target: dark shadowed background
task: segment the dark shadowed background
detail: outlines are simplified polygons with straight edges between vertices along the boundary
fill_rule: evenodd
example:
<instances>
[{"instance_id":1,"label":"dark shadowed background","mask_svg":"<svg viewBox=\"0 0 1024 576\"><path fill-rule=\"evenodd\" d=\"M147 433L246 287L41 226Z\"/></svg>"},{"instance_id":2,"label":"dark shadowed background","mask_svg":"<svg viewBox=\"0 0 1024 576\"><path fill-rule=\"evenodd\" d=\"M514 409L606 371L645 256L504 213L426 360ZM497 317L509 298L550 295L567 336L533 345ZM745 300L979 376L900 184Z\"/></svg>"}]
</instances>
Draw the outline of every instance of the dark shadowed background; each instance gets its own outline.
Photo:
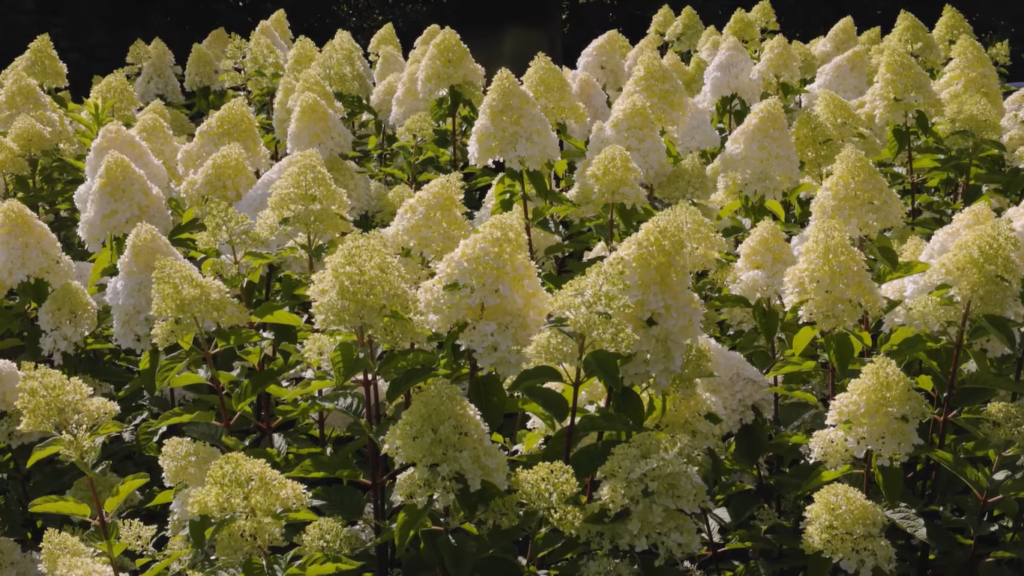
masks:
<instances>
[{"instance_id":1,"label":"dark shadowed background","mask_svg":"<svg viewBox=\"0 0 1024 576\"><path fill-rule=\"evenodd\" d=\"M247 37L258 21L280 8L285 8L294 33L306 35L322 46L338 28L348 29L363 46L382 24L393 21L406 51L425 26L434 23L454 27L489 73L504 65L521 74L536 51L545 51L557 62L574 63L581 50L597 35L616 27L634 42L643 36L652 16L666 0L155 0L0 0L4 32L0 39L0 68L5 67L36 36L47 31L69 69L73 92L77 97L88 91L93 75L102 75L123 65L129 46L138 37L148 42L158 35L168 44L183 67L192 44L219 26ZM772 0L784 34L805 41L823 34L841 17L852 14L860 31L880 24L887 33L901 8L911 11L931 28L941 13L944 2L937 0L825 0ZM1010 80L1024 80L1024 0L954 0L953 4L969 18L982 41L1010 39L1013 56ZM688 4L696 9L706 25L715 24L720 30L738 6L749 10L757 0L673 0L667 3L677 12Z\"/></svg>"}]
</instances>

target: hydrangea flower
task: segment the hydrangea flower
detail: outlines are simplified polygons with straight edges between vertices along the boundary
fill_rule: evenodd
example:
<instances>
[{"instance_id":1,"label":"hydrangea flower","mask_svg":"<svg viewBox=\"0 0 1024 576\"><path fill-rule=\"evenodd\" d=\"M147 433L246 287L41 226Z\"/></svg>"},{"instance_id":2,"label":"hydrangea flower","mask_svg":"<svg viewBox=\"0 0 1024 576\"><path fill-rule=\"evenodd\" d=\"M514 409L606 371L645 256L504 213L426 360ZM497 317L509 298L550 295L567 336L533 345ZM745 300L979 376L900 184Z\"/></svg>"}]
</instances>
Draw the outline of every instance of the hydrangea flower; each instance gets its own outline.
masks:
<instances>
[{"instance_id":1,"label":"hydrangea flower","mask_svg":"<svg viewBox=\"0 0 1024 576\"><path fill-rule=\"evenodd\" d=\"M506 166L514 170L539 170L549 161L559 158L558 140L538 104L507 69L500 69L489 86L468 144L470 164L485 166L498 159L504 160Z\"/></svg>"},{"instance_id":2,"label":"hydrangea flower","mask_svg":"<svg viewBox=\"0 0 1024 576\"><path fill-rule=\"evenodd\" d=\"M363 55L363 51L348 32L344 30L338 30L334 37L324 45L314 65L320 72L333 91L365 98L369 97L372 91L373 77L370 67Z\"/></svg>"},{"instance_id":3,"label":"hydrangea flower","mask_svg":"<svg viewBox=\"0 0 1024 576\"><path fill-rule=\"evenodd\" d=\"M98 252L110 236L128 235L139 222L148 222L165 234L172 226L170 213L163 194L129 158L116 151L110 151L104 158L94 179L88 180L75 194L75 203L81 214L78 233L90 251ZM162 171L162 166L155 164Z\"/></svg>"},{"instance_id":4,"label":"hydrangea flower","mask_svg":"<svg viewBox=\"0 0 1024 576\"><path fill-rule=\"evenodd\" d=\"M829 177L825 179L811 203L812 221L829 218L837 219L845 226L850 236L871 238L883 230L896 227L902 223L904 207L900 198L888 185L885 179L866 156L852 145L848 145L836 157Z\"/></svg>"},{"instance_id":5,"label":"hydrangea flower","mask_svg":"<svg viewBox=\"0 0 1024 576\"><path fill-rule=\"evenodd\" d=\"M700 513L701 507L709 505L706 488L699 475L700 454L683 438L648 431L635 435L627 442L613 448L610 456L598 471L597 476L601 481L594 500L588 507L588 513L605 512L609 518L624 510L630 511L628 517L622 522L605 522L586 523L581 526L582 535L600 548L615 547L624 550L642 551L653 548L666 557L683 557L701 548L697 522L690 515Z\"/></svg>"},{"instance_id":6,"label":"hydrangea flower","mask_svg":"<svg viewBox=\"0 0 1024 576\"><path fill-rule=\"evenodd\" d=\"M704 31L704 26L695 10L687 5L665 32L665 40L671 44L673 50L680 52L694 51L697 47L697 43Z\"/></svg>"},{"instance_id":7,"label":"hydrangea flower","mask_svg":"<svg viewBox=\"0 0 1024 576\"><path fill-rule=\"evenodd\" d=\"M683 361L687 348L700 334L702 307L699 298L688 289L692 274L712 268L719 253L725 249L725 242L712 225L696 208L680 204L663 211L642 225L639 231L626 239L606 261L611 273L616 275L630 303L621 313L638 337L634 360L622 368L631 379L651 380L658 388L664 389L683 368Z\"/></svg>"},{"instance_id":8,"label":"hydrangea flower","mask_svg":"<svg viewBox=\"0 0 1024 576\"><path fill-rule=\"evenodd\" d=\"M170 437L164 443L158 459L159 464L163 471L163 479L166 486L174 488L200 488L205 486L207 473L210 468L221 456L221 452L216 448L204 442L182 437Z\"/></svg>"},{"instance_id":9,"label":"hydrangea flower","mask_svg":"<svg viewBox=\"0 0 1024 576\"><path fill-rule=\"evenodd\" d=\"M590 162L608 146L619 145L629 152L631 159L641 169L643 183L653 183L665 177L670 169L666 147L658 129L658 124L646 99L639 94L618 99L613 106L610 117L607 122L595 122L592 132L590 143L587 149L587 162Z\"/></svg>"},{"instance_id":10,"label":"hydrangea flower","mask_svg":"<svg viewBox=\"0 0 1024 576\"><path fill-rule=\"evenodd\" d=\"M629 41L615 29L603 34L594 40L584 49L576 63L577 70L588 73L598 81L603 89L614 102L627 79L625 68L625 60L631 48Z\"/></svg>"},{"instance_id":11,"label":"hydrangea flower","mask_svg":"<svg viewBox=\"0 0 1024 576\"><path fill-rule=\"evenodd\" d=\"M796 86L801 78L800 65L800 59L786 38L781 35L776 35L762 46L760 59L753 69L753 75L761 80L763 86L770 91L779 92L779 86L783 83Z\"/></svg>"},{"instance_id":12,"label":"hydrangea flower","mask_svg":"<svg viewBox=\"0 0 1024 576\"><path fill-rule=\"evenodd\" d=\"M396 50L400 55L402 52L402 47L393 24L387 21L371 38L367 50L370 54L379 56L386 49L391 49Z\"/></svg>"},{"instance_id":13,"label":"hydrangea flower","mask_svg":"<svg viewBox=\"0 0 1024 576\"><path fill-rule=\"evenodd\" d=\"M224 82L219 78L223 72L220 61L213 53L202 44L194 42L184 72L184 88L194 92L206 87L214 90L222 90Z\"/></svg>"},{"instance_id":14,"label":"hydrangea flower","mask_svg":"<svg viewBox=\"0 0 1024 576\"><path fill-rule=\"evenodd\" d=\"M44 33L34 39L23 54L14 59L12 63L0 76L0 86L8 82L13 71L19 70L33 80L44 90L63 88L68 85L67 76L67 67L60 59L49 35Z\"/></svg>"},{"instance_id":15,"label":"hydrangea flower","mask_svg":"<svg viewBox=\"0 0 1024 576\"><path fill-rule=\"evenodd\" d=\"M756 407L763 414L771 411L772 397L768 391L769 381L757 368L752 365L739 353L725 348L712 339L706 337L702 339L710 346L711 360L709 367L712 375L700 377L697 381L697 393L703 396L711 412L717 415L722 421L719 425L719 434L729 434L737 432L741 426L755 420L755 414L752 408Z\"/></svg>"},{"instance_id":16,"label":"hydrangea flower","mask_svg":"<svg viewBox=\"0 0 1024 576\"><path fill-rule=\"evenodd\" d=\"M807 86L807 93L804 97L804 105L809 106L813 104L818 94L825 90L830 91L845 100L852 101L865 95L869 86L869 64L868 48L861 46L857 46L832 59L818 69L814 82Z\"/></svg>"},{"instance_id":17,"label":"hydrangea flower","mask_svg":"<svg viewBox=\"0 0 1024 576\"><path fill-rule=\"evenodd\" d=\"M760 198L780 200L787 191L800 181L799 162L781 101L777 98L772 98L756 105L743 123L727 140L724 150L708 168L708 175L717 180L718 193L728 201L743 196L755 199Z\"/></svg>"},{"instance_id":18,"label":"hydrangea flower","mask_svg":"<svg viewBox=\"0 0 1024 576\"><path fill-rule=\"evenodd\" d=\"M786 271L796 263L796 258L787 241L787 236L774 221L767 219L756 225L737 249L739 257L731 273L727 284L731 293L742 296L753 302L763 298L773 304L780 301L784 292L784 279Z\"/></svg>"},{"instance_id":19,"label":"hydrangea flower","mask_svg":"<svg viewBox=\"0 0 1024 576\"><path fill-rule=\"evenodd\" d=\"M145 105L159 97L169 102L175 104L183 103L184 99L179 82L175 75L176 69L180 74L180 68L175 66L174 55L161 39L156 38L146 47L145 58L140 62L141 70L134 87L138 100Z\"/></svg>"},{"instance_id":20,"label":"hydrangea flower","mask_svg":"<svg viewBox=\"0 0 1024 576\"><path fill-rule=\"evenodd\" d=\"M181 148L177 159L182 175L187 177L200 168L210 156L225 145L236 142L245 150L248 161L255 171L262 173L270 167L270 156L260 137L257 122L245 98L235 98L208 117L198 129L193 140Z\"/></svg>"},{"instance_id":21,"label":"hydrangea flower","mask_svg":"<svg viewBox=\"0 0 1024 576\"><path fill-rule=\"evenodd\" d=\"M430 44L417 71L417 88L421 97L430 103L446 92L452 86L456 86L470 94L475 90L482 88L485 80L484 68L475 62L469 50L462 41L459 35L452 28L443 28Z\"/></svg>"},{"instance_id":22,"label":"hydrangea flower","mask_svg":"<svg viewBox=\"0 0 1024 576\"><path fill-rule=\"evenodd\" d=\"M853 246L845 226L836 220L825 219L814 222L807 230L807 239L800 249L797 263L788 269L785 276L785 305L789 308L801 303L800 317L803 322L814 322L823 333L846 329L858 323L864 314L875 315L883 310L884 302L877 286L872 280L862 253Z\"/></svg>"},{"instance_id":23,"label":"hydrangea flower","mask_svg":"<svg viewBox=\"0 0 1024 576\"><path fill-rule=\"evenodd\" d=\"M818 490L812 497L814 502L805 509L803 527L803 548L810 553L821 552L848 572L869 573L875 567L890 572L895 563L895 553L892 546L883 535L887 520L883 509L866 498L856 488L840 483L832 483Z\"/></svg>"},{"instance_id":24,"label":"hydrangea flower","mask_svg":"<svg viewBox=\"0 0 1024 576\"><path fill-rule=\"evenodd\" d=\"M162 258L157 260L152 276L152 306L151 313L154 323L152 331L153 342L162 349L169 347L178 341L217 327L227 328L249 322L249 315L246 309L232 299L226 286L216 279L204 277L195 267L180 258Z\"/></svg>"},{"instance_id":25,"label":"hydrangea flower","mask_svg":"<svg viewBox=\"0 0 1024 576\"><path fill-rule=\"evenodd\" d=\"M43 537L39 562L39 568L47 576L106 576L113 574L108 561L101 561L96 550L82 542L80 538L54 528L48 528Z\"/></svg>"},{"instance_id":26,"label":"hydrangea flower","mask_svg":"<svg viewBox=\"0 0 1024 576\"><path fill-rule=\"evenodd\" d=\"M703 88L697 99L705 109L712 110L722 98L735 95L751 106L759 102L761 95L761 82L754 74L755 64L742 44L735 37L726 35L722 37L721 45L711 59L700 56L710 62L704 74Z\"/></svg>"},{"instance_id":27,"label":"hydrangea flower","mask_svg":"<svg viewBox=\"0 0 1024 576\"><path fill-rule=\"evenodd\" d=\"M968 129L976 138L998 139L1002 132L1000 124L1004 115L1003 100L999 76L982 46L970 36L963 35L953 47L951 53L952 59L943 70L942 76L933 84L943 102L944 113L938 120L940 133L947 135ZM950 139L952 144L962 146L970 145L962 138Z\"/></svg>"},{"instance_id":28,"label":"hydrangea flower","mask_svg":"<svg viewBox=\"0 0 1024 576\"><path fill-rule=\"evenodd\" d=\"M466 209L462 202L463 194L462 174L451 174L433 180L415 194L399 208L391 225L386 229L385 234L395 252L399 252L403 249L410 249L413 254L430 261L438 261L457 248L463 240L470 236L472 228L465 215Z\"/></svg>"},{"instance_id":29,"label":"hydrangea flower","mask_svg":"<svg viewBox=\"0 0 1024 576\"><path fill-rule=\"evenodd\" d=\"M342 330L369 337L395 347L419 340L418 330L410 318L415 314L416 296L414 280L389 248L386 240L379 231L367 234L357 233L347 236L336 251L325 259L324 270L313 275L312 284L308 290L317 327L326 330Z\"/></svg>"},{"instance_id":30,"label":"hydrangea flower","mask_svg":"<svg viewBox=\"0 0 1024 576\"><path fill-rule=\"evenodd\" d=\"M889 49L895 49L915 58L923 69L935 69L939 68L943 60L941 49L935 39L922 22L909 12L905 10L901 10L892 31L883 39L883 44Z\"/></svg>"},{"instance_id":31,"label":"hydrangea flower","mask_svg":"<svg viewBox=\"0 0 1024 576\"><path fill-rule=\"evenodd\" d=\"M222 529L217 533L214 543L217 557L228 562L236 562L275 546L284 545L284 514L302 509L311 504L311 499L302 483L287 479L263 460L249 457L239 453L231 453L220 457L208 469L205 486L191 490L188 508L192 515L207 515L217 521L224 521Z\"/></svg>"},{"instance_id":32,"label":"hydrangea flower","mask_svg":"<svg viewBox=\"0 0 1024 576\"><path fill-rule=\"evenodd\" d=\"M540 52L531 62L529 67L522 79L523 88L531 95L540 107L543 114L553 126L562 121L567 125L578 124L586 122L586 107L575 98L573 87L565 76L551 60L548 56Z\"/></svg>"},{"instance_id":33,"label":"hydrangea flower","mask_svg":"<svg viewBox=\"0 0 1024 576\"><path fill-rule=\"evenodd\" d=\"M523 350L544 323L550 301L537 275L537 267L529 257L521 214L512 212L491 217L435 266L436 275L420 286L418 296L420 313L427 328L444 333L456 324L466 323L467 327L461 332L460 341L465 348L472 350L481 367L492 368L503 374L516 373L524 360Z\"/></svg>"},{"instance_id":34,"label":"hydrangea flower","mask_svg":"<svg viewBox=\"0 0 1024 576\"><path fill-rule=\"evenodd\" d=\"M972 27L963 14L947 3L943 8L941 16L933 28L932 35L938 45L943 57L947 59L951 57L951 48L965 35L973 39L975 35Z\"/></svg>"},{"instance_id":35,"label":"hydrangea flower","mask_svg":"<svg viewBox=\"0 0 1024 576\"><path fill-rule=\"evenodd\" d=\"M903 124L919 110L934 118L941 114L942 104L926 72L905 52L898 48L887 47L883 53L875 80L862 99L862 113L878 127L888 127L889 123Z\"/></svg>"},{"instance_id":36,"label":"hydrangea flower","mask_svg":"<svg viewBox=\"0 0 1024 576\"><path fill-rule=\"evenodd\" d=\"M870 125L854 111L848 103L830 90L822 89L815 98L813 106L804 110L793 125L791 133L797 153L803 164L803 171L807 177L820 182L826 178L840 152L848 146L854 146L870 158L881 152L881 146L875 138ZM840 61L841 57L832 62Z\"/></svg>"},{"instance_id":37,"label":"hydrangea flower","mask_svg":"<svg viewBox=\"0 0 1024 576\"><path fill-rule=\"evenodd\" d=\"M73 279L73 267L71 259L65 255L57 238L45 224L21 202L13 199L0 200L0 258L5 264L0 269L0 294L4 295L23 281L39 279L45 280L53 287Z\"/></svg>"},{"instance_id":38,"label":"hydrangea flower","mask_svg":"<svg viewBox=\"0 0 1024 576\"><path fill-rule=\"evenodd\" d=\"M183 257L173 248L168 240L152 225L140 222L127 237L124 252L118 260L118 275L109 280L105 294L106 302L110 305L113 319L113 338L115 343L123 348L134 349L139 352L149 347L151 327L150 315L152 299L152 276L158 260L169 258L184 261Z\"/></svg>"},{"instance_id":39,"label":"hydrangea flower","mask_svg":"<svg viewBox=\"0 0 1024 576\"><path fill-rule=\"evenodd\" d=\"M836 396L831 402L825 423L837 428L842 441L848 444L851 456L863 457L869 449L879 464L884 466L897 465L907 460L917 444L923 443L917 432L919 423L930 416L931 410L924 397L916 391L914 382L904 374L896 363L886 356L877 355L863 368L859 377L850 382L846 391ZM812 441L811 458L817 459ZM834 467L835 463L825 462Z\"/></svg>"},{"instance_id":40,"label":"hydrangea flower","mask_svg":"<svg viewBox=\"0 0 1024 576\"><path fill-rule=\"evenodd\" d=\"M199 170L195 172L182 183L180 194L189 206L201 206L208 198L230 203L235 203L256 184L257 180L249 163L245 151L239 143L232 143L225 146L209 157Z\"/></svg>"},{"instance_id":41,"label":"hydrangea flower","mask_svg":"<svg viewBox=\"0 0 1024 576\"><path fill-rule=\"evenodd\" d=\"M859 41L856 26L852 17L846 16L837 22L820 42L816 43L812 51L817 59L819 67L827 65L834 59L859 45Z\"/></svg>"},{"instance_id":42,"label":"hydrangea flower","mask_svg":"<svg viewBox=\"0 0 1024 576\"><path fill-rule=\"evenodd\" d=\"M490 441L487 427L476 408L462 394L456 386L445 380L433 380L414 396L412 404L402 415L401 419L389 429L384 439L384 452L400 464L408 463L414 466L398 476L392 497L395 503L414 502L422 505L432 496L441 507L452 503L459 489L465 487L472 491L479 490L485 480L503 490L508 484L508 463L498 445Z\"/></svg>"},{"instance_id":43,"label":"hydrangea flower","mask_svg":"<svg viewBox=\"0 0 1024 576\"><path fill-rule=\"evenodd\" d=\"M97 305L82 285L74 281L68 281L56 287L50 294L38 310L38 324L43 333L40 343L42 353L51 357L56 365L62 364L62 355L72 353L85 342L86 337L97 328Z\"/></svg>"}]
</instances>

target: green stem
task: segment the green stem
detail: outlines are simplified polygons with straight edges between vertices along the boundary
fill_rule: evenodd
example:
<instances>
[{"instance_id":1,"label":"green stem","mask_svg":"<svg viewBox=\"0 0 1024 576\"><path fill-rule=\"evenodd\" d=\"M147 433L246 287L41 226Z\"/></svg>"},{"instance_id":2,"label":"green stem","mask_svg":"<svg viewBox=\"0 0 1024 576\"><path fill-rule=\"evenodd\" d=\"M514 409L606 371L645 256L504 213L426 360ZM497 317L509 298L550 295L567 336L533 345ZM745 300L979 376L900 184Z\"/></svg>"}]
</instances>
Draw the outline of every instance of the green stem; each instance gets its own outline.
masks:
<instances>
[{"instance_id":1,"label":"green stem","mask_svg":"<svg viewBox=\"0 0 1024 576\"><path fill-rule=\"evenodd\" d=\"M106 515L99 497L92 474L91 473L86 476L88 485L97 513L97 518L101 534L105 543L111 566L114 576L119 576L119 571L115 554L114 555L113 544L110 539Z\"/></svg>"}]
</instances>

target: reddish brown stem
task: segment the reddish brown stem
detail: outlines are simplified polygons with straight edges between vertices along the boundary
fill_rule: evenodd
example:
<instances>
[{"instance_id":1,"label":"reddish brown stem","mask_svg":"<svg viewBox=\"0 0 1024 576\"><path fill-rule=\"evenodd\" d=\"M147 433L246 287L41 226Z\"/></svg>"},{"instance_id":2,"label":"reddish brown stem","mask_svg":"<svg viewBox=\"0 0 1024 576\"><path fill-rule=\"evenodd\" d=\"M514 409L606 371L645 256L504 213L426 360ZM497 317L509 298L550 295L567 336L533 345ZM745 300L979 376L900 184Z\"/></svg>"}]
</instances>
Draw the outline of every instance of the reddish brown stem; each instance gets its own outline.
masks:
<instances>
[{"instance_id":1,"label":"reddish brown stem","mask_svg":"<svg viewBox=\"0 0 1024 576\"><path fill-rule=\"evenodd\" d=\"M98 494L93 477L87 474L87 482L97 513L97 518L101 534L106 546L109 559L114 576L119 576L119 571L116 558L113 549L113 544L110 540L106 515Z\"/></svg>"}]
</instances>

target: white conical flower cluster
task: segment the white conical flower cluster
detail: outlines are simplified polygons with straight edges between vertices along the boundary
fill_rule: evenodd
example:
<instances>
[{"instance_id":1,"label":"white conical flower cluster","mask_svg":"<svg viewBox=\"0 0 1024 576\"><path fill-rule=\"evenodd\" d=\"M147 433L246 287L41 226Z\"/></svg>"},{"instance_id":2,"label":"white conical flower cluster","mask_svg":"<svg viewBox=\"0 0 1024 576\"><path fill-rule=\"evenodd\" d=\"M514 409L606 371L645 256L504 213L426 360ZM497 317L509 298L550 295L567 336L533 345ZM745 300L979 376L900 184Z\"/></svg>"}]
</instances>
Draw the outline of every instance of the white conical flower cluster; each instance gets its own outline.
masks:
<instances>
[{"instance_id":1,"label":"white conical flower cluster","mask_svg":"<svg viewBox=\"0 0 1024 576\"><path fill-rule=\"evenodd\" d=\"M470 162L481 167L497 160L503 160L506 166L514 170L539 170L549 161L557 159L559 155L558 140L534 98L522 87L511 72L506 69L500 69L489 86L468 144Z\"/></svg>"},{"instance_id":2,"label":"white conical flower cluster","mask_svg":"<svg viewBox=\"0 0 1024 576\"><path fill-rule=\"evenodd\" d=\"M445 332L456 324L465 323L467 327L460 333L460 342L472 352L482 367L495 369L502 374L514 374L525 360L523 351L543 324L548 310L549 297L542 287L535 264L530 258L521 214L513 212L492 217L437 264L435 277L422 284L418 293L420 311L426 326L434 331Z\"/></svg>"}]
</instances>

